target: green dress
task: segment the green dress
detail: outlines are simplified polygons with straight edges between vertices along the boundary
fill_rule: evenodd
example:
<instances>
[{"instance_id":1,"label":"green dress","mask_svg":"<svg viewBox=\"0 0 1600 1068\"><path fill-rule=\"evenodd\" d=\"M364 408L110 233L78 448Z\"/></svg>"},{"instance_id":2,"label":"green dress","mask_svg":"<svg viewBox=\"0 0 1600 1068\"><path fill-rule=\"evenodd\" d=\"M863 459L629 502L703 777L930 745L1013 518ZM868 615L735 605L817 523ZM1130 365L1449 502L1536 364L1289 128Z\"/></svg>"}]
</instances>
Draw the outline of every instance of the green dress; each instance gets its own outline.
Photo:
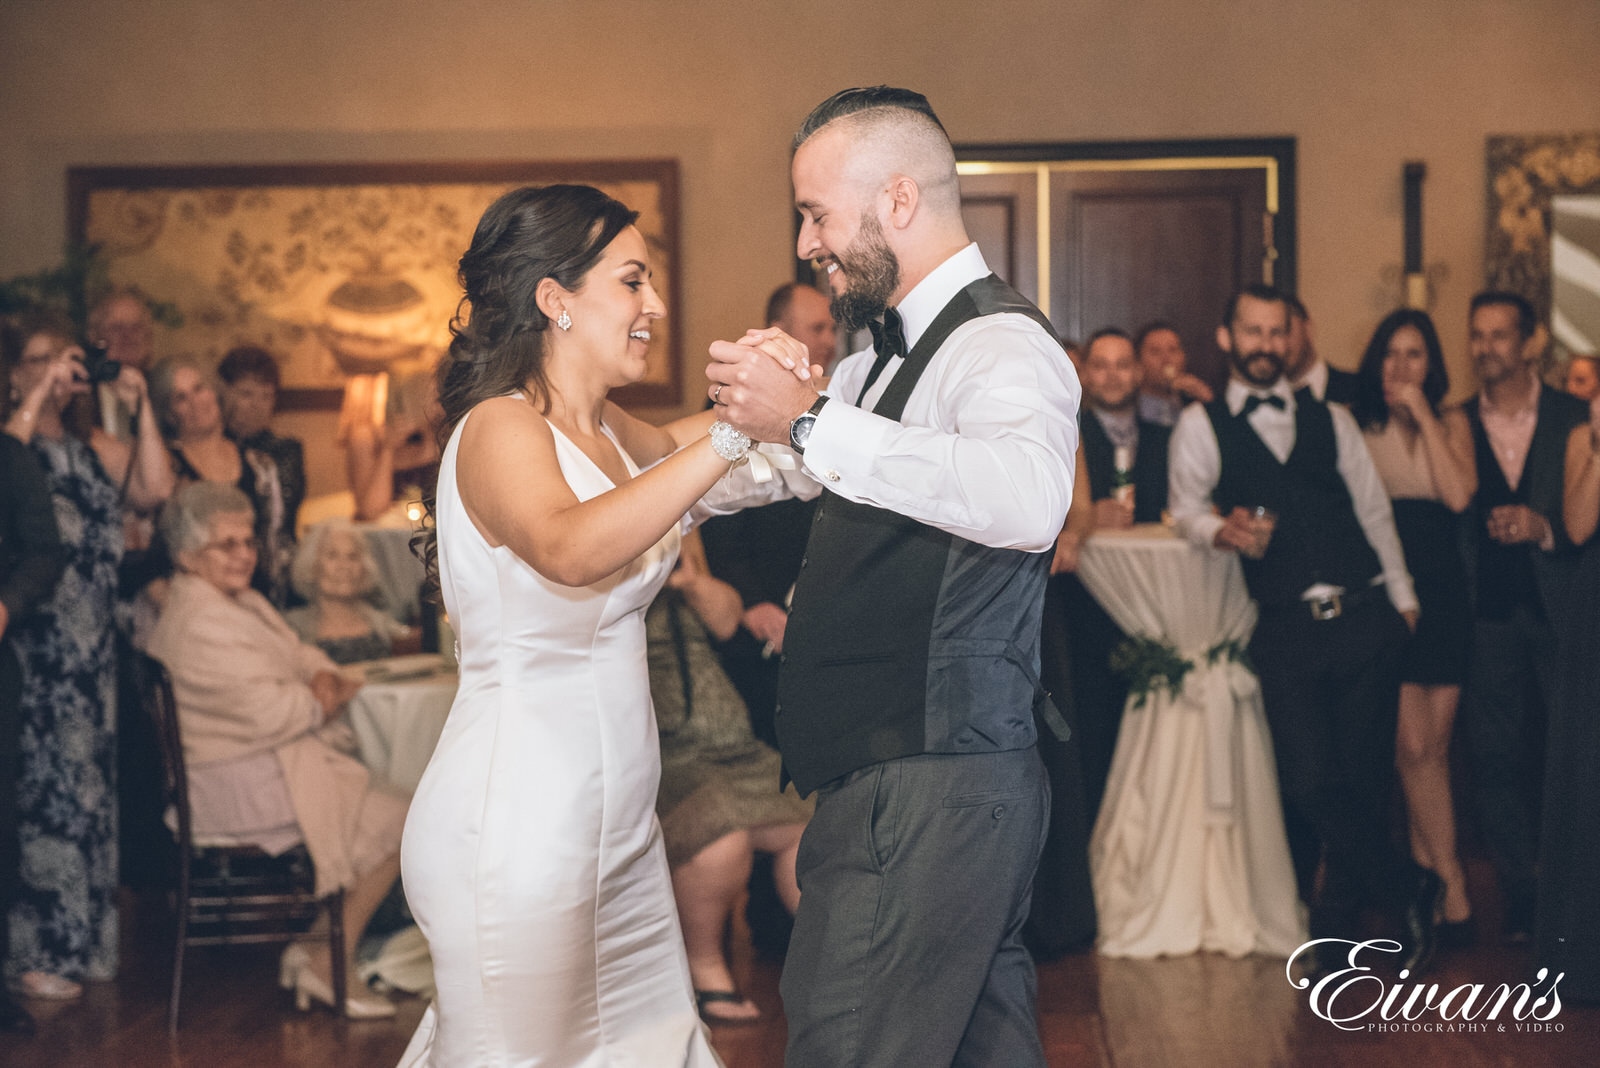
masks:
<instances>
[{"instance_id":1,"label":"green dress","mask_svg":"<svg viewBox=\"0 0 1600 1068\"><path fill-rule=\"evenodd\" d=\"M659 734L662 770L656 808L661 824L670 866L678 866L721 837L740 829L807 822L812 812L812 802L799 799L792 786L780 791L781 760L777 753L754 737L744 704L718 662L703 624L677 591L665 588L652 604L646 615L649 679Z\"/></svg>"}]
</instances>

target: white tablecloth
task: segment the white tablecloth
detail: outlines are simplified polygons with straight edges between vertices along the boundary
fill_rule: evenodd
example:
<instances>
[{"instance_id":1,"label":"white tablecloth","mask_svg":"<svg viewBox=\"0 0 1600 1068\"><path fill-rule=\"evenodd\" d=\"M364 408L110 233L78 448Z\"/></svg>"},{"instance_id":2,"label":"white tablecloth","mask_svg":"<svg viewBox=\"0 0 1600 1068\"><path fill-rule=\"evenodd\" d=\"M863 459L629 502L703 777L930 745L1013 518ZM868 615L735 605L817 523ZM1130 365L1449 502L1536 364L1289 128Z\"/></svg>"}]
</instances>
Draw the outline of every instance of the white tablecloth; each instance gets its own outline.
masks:
<instances>
[{"instance_id":1,"label":"white tablecloth","mask_svg":"<svg viewBox=\"0 0 1600 1068\"><path fill-rule=\"evenodd\" d=\"M1307 938L1284 831L1272 748L1256 679L1248 669L1225 656L1210 664L1207 653L1225 641L1247 642L1257 619L1235 555L1194 547L1161 526L1140 526L1127 531L1097 532L1084 546L1078 573L1084 584L1126 633L1165 642L1194 664L1176 695L1157 688L1140 707L1132 696L1124 713L1104 801L1091 839L1090 860L1098 915L1100 952L1110 956L1148 957L1208 950L1239 956L1254 952L1286 957Z\"/></svg>"},{"instance_id":2,"label":"white tablecloth","mask_svg":"<svg viewBox=\"0 0 1600 1068\"><path fill-rule=\"evenodd\" d=\"M379 665L403 672L430 670L424 677L384 680L381 669L351 700L346 716L358 743L360 757L376 781L408 794L413 794L441 733L456 692L457 678L440 657L425 654L362 665L367 670Z\"/></svg>"}]
</instances>

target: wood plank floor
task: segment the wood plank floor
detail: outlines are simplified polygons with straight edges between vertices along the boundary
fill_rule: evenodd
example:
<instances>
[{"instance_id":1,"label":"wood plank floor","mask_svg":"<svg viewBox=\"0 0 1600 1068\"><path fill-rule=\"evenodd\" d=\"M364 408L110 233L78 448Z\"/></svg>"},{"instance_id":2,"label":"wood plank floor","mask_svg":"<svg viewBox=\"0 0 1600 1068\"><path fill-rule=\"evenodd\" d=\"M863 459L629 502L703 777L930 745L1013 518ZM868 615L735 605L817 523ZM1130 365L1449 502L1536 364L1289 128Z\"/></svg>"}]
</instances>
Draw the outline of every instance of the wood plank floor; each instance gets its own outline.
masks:
<instances>
[{"instance_id":1,"label":"wood plank floor","mask_svg":"<svg viewBox=\"0 0 1600 1068\"><path fill-rule=\"evenodd\" d=\"M1252 958L1233 960L1212 954L1152 961L1118 961L1083 953L1040 967L1040 1026L1052 1068L1250 1068L1272 1066L1319 1068L1427 1068L1431 1066L1600 1066L1600 1009L1566 1005L1555 1019L1562 1031L1542 1034L1519 1033L1504 1013L1505 1030L1478 1034L1383 1034L1341 1031L1308 1011L1306 995L1286 984L1282 962ZM164 1028L171 932L160 901L125 901L124 964L119 980L91 986L83 1001L61 1004L31 1003L41 1027L33 1039L0 1037L0 1065L99 1068L392 1068L423 1010L418 999L401 999L396 1021L343 1023L324 1011L300 1015L275 984L276 950L258 947L192 951L181 1035L171 1043ZM717 1029L715 1043L729 1068L775 1068L782 1063L784 1029L777 989L778 967L754 960L742 931L735 939L735 969L741 982L769 1016L760 1026ZM1527 952L1490 945L1446 955L1432 979L1446 989L1462 983L1515 983L1523 980ZM1485 922L1497 919L1485 888L1475 895ZM1473 886L1489 881L1486 867L1472 864Z\"/></svg>"}]
</instances>

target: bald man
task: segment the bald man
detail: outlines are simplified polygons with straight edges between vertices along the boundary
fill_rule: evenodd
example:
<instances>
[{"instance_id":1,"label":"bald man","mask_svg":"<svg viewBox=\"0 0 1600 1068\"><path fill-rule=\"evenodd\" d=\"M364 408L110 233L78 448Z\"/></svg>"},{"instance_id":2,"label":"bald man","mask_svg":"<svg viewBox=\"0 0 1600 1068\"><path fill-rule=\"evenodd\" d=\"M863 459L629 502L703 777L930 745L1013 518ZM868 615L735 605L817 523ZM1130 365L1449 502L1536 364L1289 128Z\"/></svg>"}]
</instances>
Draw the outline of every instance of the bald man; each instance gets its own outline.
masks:
<instances>
[{"instance_id":1,"label":"bald man","mask_svg":"<svg viewBox=\"0 0 1600 1068\"><path fill-rule=\"evenodd\" d=\"M775 326L807 347L811 364L823 366L825 373L829 372L838 355L838 327L831 313L829 297L811 285L791 282L778 287L768 300L765 323L769 327Z\"/></svg>"},{"instance_id":2,"label":"bald man","mask_svg":"<svg viewBox=\"0 0 1600 1068\"><path fill-rule=\"evenodd\" d=\"M879 87L840 92L813 111L796 135L792 174L801 223L797 254L826 265L835 316L847 331L869 328L875 347L842 360L824 395L785 369L807 359L801 343L771 328L711 346L710 393L725 419L760 441L788 444L823 490L786 632L776 727L788 776L818 803L797 860L803 895L782 981L790 1068L853 1066L1044 1065L1034 1014L1035 973L1020 936L1046 828L1049 790L1036 749L1035 710L1050 707L1037 682L1042 601L1053 549L1072 495L1080 385L1045 316L993 275L963 227L953 151L926 98L908 90Z\"/></svg>"}]
</instances>

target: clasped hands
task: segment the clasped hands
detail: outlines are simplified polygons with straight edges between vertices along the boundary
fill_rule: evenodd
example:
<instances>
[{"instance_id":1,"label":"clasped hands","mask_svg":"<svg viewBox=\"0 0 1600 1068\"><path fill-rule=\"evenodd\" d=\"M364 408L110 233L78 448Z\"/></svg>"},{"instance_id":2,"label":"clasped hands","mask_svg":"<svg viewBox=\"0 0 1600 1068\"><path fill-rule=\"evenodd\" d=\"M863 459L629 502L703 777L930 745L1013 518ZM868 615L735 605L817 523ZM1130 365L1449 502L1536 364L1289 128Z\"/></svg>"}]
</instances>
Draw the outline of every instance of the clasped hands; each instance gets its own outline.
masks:
<instances>
[{"instance_id":1,"label":"clasped hands","mask_svg":"<svg viewBox=\"0 0 1600 1068\"><path fill-rule=\"evenodd\" d=\"M706 393L716 407L718 416L756 441L788 444L790 423L814 404L818 395L817 383L823 376L823 367L810 363L809 348L777 327L749 331L737 341L714 341L709 348L711 360L705 372L711 383Z\"/></svg>"}]
</instances>

